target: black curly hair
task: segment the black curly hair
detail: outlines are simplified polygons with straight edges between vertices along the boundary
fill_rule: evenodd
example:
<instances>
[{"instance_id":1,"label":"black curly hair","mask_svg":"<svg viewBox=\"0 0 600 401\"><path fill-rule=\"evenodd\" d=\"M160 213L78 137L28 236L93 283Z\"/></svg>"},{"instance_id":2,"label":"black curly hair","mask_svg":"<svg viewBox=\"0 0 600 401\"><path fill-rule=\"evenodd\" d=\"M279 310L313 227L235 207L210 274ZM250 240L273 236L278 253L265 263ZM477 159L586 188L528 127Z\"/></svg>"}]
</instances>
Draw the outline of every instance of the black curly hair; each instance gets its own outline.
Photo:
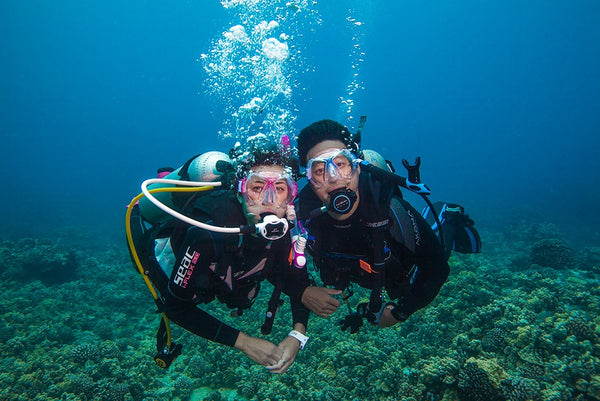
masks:
<instances>
[{"instance_id":1,"label":"black curly hair","mask_svg":"<svg viewBox=\"0 0 600 401\"><path fill-rule=\"evenodd\" d=\"M234 148L230 150L229 155L234 163L237 179L243 179L254 165L274 165L287 167L291 168L294 179L296 179L298 174L298 159L295 151L288 146L278 143L262 134L259 134L247 139L245 147L238 143Z\"/></svg>"},{"instance_id":2,"label":"black curly hair","mask_svg":"<svg viewBox=\"0 0 600 401\"><path fill-rule=\"evenodd\" d=\"M355 153L359 152L359 138L355 139L348 128L333 120L325 119L316 122L302 129L297 139L298 147L298 152L299 162L302 167L305 167L307 163L307 153L317 144L326 140L338 140L344 143L349 150Z\"/></svg>"}]
</instances>

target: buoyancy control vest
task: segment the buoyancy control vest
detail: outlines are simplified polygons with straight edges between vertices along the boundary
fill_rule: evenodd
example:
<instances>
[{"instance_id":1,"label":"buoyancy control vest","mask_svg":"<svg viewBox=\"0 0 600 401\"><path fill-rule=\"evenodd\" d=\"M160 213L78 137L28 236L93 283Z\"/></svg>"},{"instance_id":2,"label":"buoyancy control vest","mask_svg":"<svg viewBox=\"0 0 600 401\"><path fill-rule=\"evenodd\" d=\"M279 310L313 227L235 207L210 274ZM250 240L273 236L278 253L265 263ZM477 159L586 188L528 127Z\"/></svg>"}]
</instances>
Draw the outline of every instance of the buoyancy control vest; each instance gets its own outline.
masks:
<instances>
[{"instance_id":1,"label":"buoyancy control vest","mask_svg":"<svg viewBox=\"0 0 600 401\"><path fill-rule=\"evenodd\" d=\"M362 225L364 220L362 216L358 215L350 218L342 224L327 222L328 232L323 235L330 239L346 231L348 237L341 238L334 244L326 240L327 248L342 250L341 252L331 252L320 247L315 256L316 266L320 271L323 282L328 285L333 285L339 289L343 289L352 281L366 288L372 288L373 238L368 230L356 230L352 228L358 224ZM390 221L385 236L386 241L385 254L386 262L392 257L399 257L398 253L407 251L413 253L419 240L418 233L414 219L411 215L413 212L408 203L399 196L395 195L390 202L389 217ZM346 245L352 243L352 246L340 246L342 243ZM331 228L337 232L331 233Z\"/></svg>"},{"instance_id":2,"label":"buoyancy control vest","mask_svg":"<svg viewBox=\"0 0 600 401\"><path fill-rule=\"evenodd\" d=\"M272 247L291 246L288 238L283 238L274 245L262 238L249 235L242 236L209 232L174 219L164 223L146 226L139 213L134 216L132 224L138 252L148 276L162 296L173 295L173 289L168 286L176 262L184 259L184 252L190 244L185 238L192 238L193 246L205 261L205 266L198 271L194 283L194 291L187 300L197 303L208 303L216 297L232 309L245 309L251 306L258 292L260 283L272 270L273 259L270 255ZM235 196L228 190L213 192L196 200L187 212L195 218L220 226L234 226L244 222L244 214Z\"/></svg>"}]
</instances>

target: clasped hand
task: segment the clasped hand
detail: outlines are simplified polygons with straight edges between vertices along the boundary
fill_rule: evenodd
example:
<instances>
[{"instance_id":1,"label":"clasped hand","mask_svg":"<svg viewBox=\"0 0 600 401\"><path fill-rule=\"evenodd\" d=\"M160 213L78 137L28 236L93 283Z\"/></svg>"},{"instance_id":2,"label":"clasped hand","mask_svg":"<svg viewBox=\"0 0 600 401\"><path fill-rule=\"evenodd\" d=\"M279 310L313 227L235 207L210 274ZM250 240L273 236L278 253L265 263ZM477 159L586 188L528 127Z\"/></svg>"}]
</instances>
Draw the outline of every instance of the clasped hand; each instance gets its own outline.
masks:
<instances>
[{"instance_id":1,"label":"clasped hand","mask_svg":"<svg viewBox=\"0 0 600 401\"><path fill-rule=\"evenodd\" d=\"M263 339L252 337L240 332L237 340L235 344L235 348L239 349L247 356L254 361L264 366L272 373L285 373L293 363L297 355L300 348L300 344L295 338L287 337L277 345Z\"/></svg>"}]
</instances>

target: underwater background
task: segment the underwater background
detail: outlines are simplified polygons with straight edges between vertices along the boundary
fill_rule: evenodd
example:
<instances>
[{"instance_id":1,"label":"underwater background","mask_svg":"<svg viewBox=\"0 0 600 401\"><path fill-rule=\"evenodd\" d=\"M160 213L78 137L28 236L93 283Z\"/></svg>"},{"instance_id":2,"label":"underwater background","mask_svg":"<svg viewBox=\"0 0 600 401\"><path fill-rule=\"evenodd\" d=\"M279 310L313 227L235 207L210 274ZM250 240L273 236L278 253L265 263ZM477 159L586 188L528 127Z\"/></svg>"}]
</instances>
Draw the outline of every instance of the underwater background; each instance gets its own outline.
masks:
<instances>
[{"instance_id":1,"label":"underwater background","mask_svg":"<svg viewBox=\"0 0 600 401\"><path fill-rule=\"evenodd\" d=\"M216 0L161 2L2 0L0 4L0 158L5 176L0 203L3 214L0 229L0 400L445 400L600 400L600 229L600 157L600 3L596 1L315 1ZM431 198L464 204L482 237L483 253L451 256L451 276L434 302L404 322L386 331L364 326L356 336L340 331L335 323L347 312L342 308L329 320L313 317L309 324L310 340L287 375L271 375L236 350L213 344L173 327L175 340L184 344L183 354L166 372L153 364L158 319L151 296L131 264L124 240L124 208L140 190L140 183L165 165L178 167L195 154L211 150L228 151L236 142L256 133L294 136L306 125L323 118L333 118L355 130L361 115L367 115L362 147L379 151L404 175L401 161L422 158L421 178L432 190ZM210 309L251 335L257 335L270 291L266 285L256 305L241 317L233 320L219 304ZM286 308L278 314L271 340L282 339L289 329L290 312ZM418 210L423 202L406 194Z\"/></svg>"}]
</instances>

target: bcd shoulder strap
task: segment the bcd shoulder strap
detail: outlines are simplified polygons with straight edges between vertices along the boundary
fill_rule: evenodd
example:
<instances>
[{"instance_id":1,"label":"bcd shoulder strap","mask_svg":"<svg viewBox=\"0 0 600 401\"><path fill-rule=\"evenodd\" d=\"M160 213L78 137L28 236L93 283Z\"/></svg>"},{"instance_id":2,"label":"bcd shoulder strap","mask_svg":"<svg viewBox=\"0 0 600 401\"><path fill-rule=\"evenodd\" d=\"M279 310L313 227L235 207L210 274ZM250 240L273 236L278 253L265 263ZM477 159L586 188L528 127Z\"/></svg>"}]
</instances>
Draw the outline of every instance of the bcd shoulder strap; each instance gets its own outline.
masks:
<instances>
[{"instance_id":1,"label":"bcd shoulder strap","mask_svg":"<svg viewBox=\"0 0 600 401\"><path fill-rule=\"evenodd\" d=\"M416 249L416 234L413 223L413 219L409 216L407 208L405 206L406 201L396 196L394 196L391 201L390 208L390 217L393 223L390 228L390 233L393 239L414 253Z\"/></svg>"}]
</instances>

